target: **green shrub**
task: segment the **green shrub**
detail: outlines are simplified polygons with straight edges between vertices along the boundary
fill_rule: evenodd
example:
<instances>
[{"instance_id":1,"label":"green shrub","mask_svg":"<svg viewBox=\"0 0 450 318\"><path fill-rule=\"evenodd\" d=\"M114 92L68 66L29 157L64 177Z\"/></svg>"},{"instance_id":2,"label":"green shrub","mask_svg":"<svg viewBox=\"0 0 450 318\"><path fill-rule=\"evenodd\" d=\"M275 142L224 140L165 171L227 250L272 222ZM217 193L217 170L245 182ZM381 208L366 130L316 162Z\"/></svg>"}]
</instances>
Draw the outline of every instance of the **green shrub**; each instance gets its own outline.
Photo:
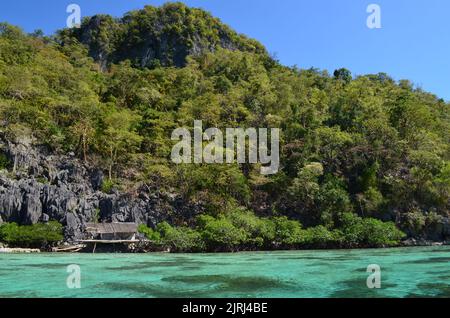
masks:
<instances>
[{"instance_id":1,"label":"green shrub","mask_svg":"<svg viewBox=\"0 0 450 318\"><path fill-rule=\"evenodd\" d=\"M396 227L394 223L390 222L382 222L382 221L370 218L363 219L355 215L349 213L344 216L344 225L342 229L344 244L349 247L382 247L399 245L400 240L406 235Z\"/></svg>"},{"instance_id":2,"label":"green shrub","mask_svg":"<svg viewBox=\"0 0 450 318\"><path fill-rule=\"evenodd\" d=\"M140 226L139 224L138 231L139 233L144 234L147 239L155 243L159 243L161 239L161 236L159 232L152 229L143 224L141 224Z\"/></svg>"},{"instance_id":3,"label":"green shrub","mask_svg":"<svg viewBox=\"0 0 450 318\"><path fill-rule=\"evenodd\" d=\"M40 223L32 225L20 226L15 223L7 223L0 226L0 241L2 241L13 247L38 248L50 245L63 240L62 229L62 224L53 221L48 223Z\"/></svg>"},{"instance_id":4,"label":"green shrub","mask_svg":"<svg viewBox=\"0 0 450 318\"><path fill-rule=\"evenodd\" d=\"M99 223L100 219L100 215L101 211L99 208L96 208L94 211L93 217L91 218L93 218L93 222L95 223Z\"/></svg>"},{"instance_id":5,"label":"green shrub","mask_svg":"<svg viewBox=\"0 0 450 318\"><path fill-rule=\"evenodd\" d=\"M340 218L343 214L353 209L349 195L345 188L345 183L340 179L332 175L326 175L324 183L321 186L316 198L316 202L318 209L318 213L320 216L317 221L329 228L338 227Z\"/></svg>"},{"instance_id":6,"label":"green shrub","mask_svg":"<svg viewBox=\"0 0 450 318\"><path fill-rule=\"evenodd\" d=\"M297 221L290 220L286 217L278 217L273 220L275 227L275 239L276 245L280 246L291 247L296 246L304 242L302 227L301 223Z\"/></svg>"},{"instance_id":7,"label":"green shrub","mask_svg":"<svg viewBox=\"0 0 450 318\"><path fill-rule=\"evenodd\" d=\"M209 250L216 251L235 251L240 249L241 244L245 243L248 238L247 233L244 229L234 226L231 221L228 220L223 217L217 219L207 216L199 216L199 223L201 227L201 233L206 245Z\"/></svg>"},{"instance_id":8,"label":"green shrub","mask_svg":"<svg viewBox=\"0 0 450 318\"><path fill-rule=\"evenodd\" d=\"M400 241L405 235L404 233L397 228L393 222L383 222L376 219L369 218L367 219L363 219L362 224L364 229L361 243L368 246L373 247L381 247L394 246L398 245Z\"/></svg>"},{"instance_id":9,"label":"green shrub","mask_svg":"<svg viewBox=\"0 0 450 318\"><path fill-rule=\"evenodd\" d=\"M107 193L105 194L111 193L112 190L116 184L115 183L113 180L105 179L102 184L101 188L102 192Z\"/></svg>"},{"instance_id":10,"label":"green shrub","mask_svg":"<svg viewBox=\"0 0 450 318\"><path fill-rule=\"evenodd\" d=\"M245 231L247 236L246 245L252 245L258 247L266 246L267 247L271 245L275 239L275 225L273 221L265 218L261 218L257 217L252 211L240 210L238 209L232 212L231 212L228 218L232 223L236 227L241 229Z\"/></svg>"},{"instance_id":11,"label":"green shrub","mask_svg":"<svg viewBox=\"0 0 450 318\"><path fill-rule=\"evenodd\" d=\"M339 231L335 230L331 231L324 226L316 226L318 227L309 228L303 231L304 239L303 243L306 247L319 248L327 248L338 247L340 244L342 239L342 235Z\"/></svg>"},{"instance_id":12,"label":"green shrub","mask_svg":"<svg viewBox=\"0 0 450 318\"><path fill-rule=\"evenodd\" d=\"M363 219L351 213L343 213L341 221L343 225L340 229L330 229L322 225L304 229L299 221L291 220L284 216L271 219L257 217L253 212L241 209L235 209L227 215L222 215L216 218L208 215L202 215L197 218L197 226L196 230L185 227L174 227L166 222L160 223L154 231L143 224L139 228L139 232L145 234L148 239L168 247L174 252L225 251L236 251L262 249L325 248L384 247L398 245L404 234L396 228L392 222L385 223L375 219Z\"/></svg>"},{"instance_id":13,"label":"green shrub","mask_svg":"<svg viewBox=\"0 0 450 318\"><path fill-rule=\"evenodd\" d=\"M181 227L175 228L170 225L166 222L158 224L157 229L161 237L162 244L170 248L174 252L196 252L203 251L205 248L201 235L201 234L194 230L186 227Z\"/></svg>"}]
</instances>

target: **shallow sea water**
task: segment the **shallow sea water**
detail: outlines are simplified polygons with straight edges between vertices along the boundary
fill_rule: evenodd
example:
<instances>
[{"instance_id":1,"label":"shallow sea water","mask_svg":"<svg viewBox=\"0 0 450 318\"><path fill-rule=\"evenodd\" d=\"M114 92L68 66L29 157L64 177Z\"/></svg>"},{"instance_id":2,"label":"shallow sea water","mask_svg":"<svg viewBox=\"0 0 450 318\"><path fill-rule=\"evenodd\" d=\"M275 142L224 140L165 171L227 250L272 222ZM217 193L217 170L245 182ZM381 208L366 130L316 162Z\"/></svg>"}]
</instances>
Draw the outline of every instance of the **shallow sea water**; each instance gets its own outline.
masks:
<instances>
[{"instance_id":1,"label":"shallow sea water","mask_svg":"<svg viewBox=\"0 0 450 318\"><path fill-rule=\"evenodd\" d=\"M277 298L346 297L450 297L450 245L441 247L430 247L385 249L315 251L258 252L231 254L28 254L0 254L0 297L44 297L49 298L72 297L111 297L115 298L132 297L136 298L153 297L187 297L191 298L208 297L273 297ZM366 281L369 275L366 271L368 264L378 264L381 268L381 289L367 289ZM67 266L72 264L79 265L81 270L81 289L69 289L66 282L68 277Z\"/></svg>"}]
</instances>

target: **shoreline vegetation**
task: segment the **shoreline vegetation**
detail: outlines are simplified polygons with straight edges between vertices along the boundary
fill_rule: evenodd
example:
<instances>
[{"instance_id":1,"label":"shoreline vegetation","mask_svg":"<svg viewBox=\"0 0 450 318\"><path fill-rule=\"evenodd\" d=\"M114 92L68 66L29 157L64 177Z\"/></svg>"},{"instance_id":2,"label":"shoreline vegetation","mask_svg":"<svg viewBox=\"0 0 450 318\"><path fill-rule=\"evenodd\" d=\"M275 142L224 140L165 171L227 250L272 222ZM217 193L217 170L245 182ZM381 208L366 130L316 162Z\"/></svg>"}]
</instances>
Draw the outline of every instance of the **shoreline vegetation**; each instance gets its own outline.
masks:
<instances>
[{"instance_id":1,"label":"shoreline vegetation","mask_svg":"<svg viewBox=\"0 0 450 318\"><path fill-rule=\"evenodd\" d=\"M398 245L405 234L395 228L394 223L386 223L373 219L363 219L351 214L344 215L342 225L339 230L335 229L329 229L323 226L312 227L304 229L300 222L288 219L287 217L259 218L249 211L236 209L226 216L222 215L217 217L206 215L199 216L196 221L197 227L174 227L166 222L161 223L154 229L141 225L138 230L156 247L160 246L173 252L228 252L266 250L276 250L357 247L382 247Z\"/></svg>"},{"instance_id":2,"label":"shoreline vegetation","mask_svg":"<svg viewBox=\"0 0 450 318\"><path fill-rule=\"evenodd\" d=\"M237 209L226 217L222 216L216 218L206 215L202 215L197 218L197 224L196 228L184 227L174 227L166 222L162 222L154 229L150 228L143 224L138 227L139 237L139 243L124 249L111 248L101 249L109 251L156 252L191 253L212 252L231 252L254 251L331 249L378 248L403 246L406 242L411 245L430 244L425 241L403 241L406 235L395 227L393 222L386 223L373 219L364 219L349 213L342 216L343 221L339 229L328 229L323 226L312 227L304 229L300 223L284 217L270 218L259 218L250 211ZM21 249L25 252L38 248L44 251L53 251L70 249L70 244L60 245L64 239L62 225L53 221L45 224L41 223L27 226L20 226L14 223L2 224L0 228L0 242L6 243L9 247Z\"/></svg>"},{"instance_id":3,"label":"shoreline vegetation","mask_svg":"<svg viewBox=\"0 0 450 318\"><path fill-rule=\"evenodd\" d=\"M153 242L141 248L168 250L175 252L209 252L293 249L316 249L399 246L405 242L442 242L450 240L450 104L404 79L396 80L384 73L353 76L350 70L341 68L332 73L317 69L301 69L283 65L258 42L234 31L207 12L177 3L169 3L159 7L147 6L117 19L104 14L86 17L79 28L61 30L49 37L38 31L27 35L18 27L0 22L0 241L11 247L48 249L66 241L70 244L82 240L86 223L132 222L140 225L140 238ZM280 128L280 163L277 175L261 175L262 164L175 164L169 159L175 142L170 138L174 129L185 128L192 132L192 125L196 120L225 132L227 128Z\"/></svg>"},{"instance_id":4,"label":"shoreline vegetation","mask_svg":"<svg viewBox=\"0 0 450 318\"><path fill-rule=\"evenodd\" d=\"M250 211L237 209L227 217L221 216L216 218L206 215L198 216L197 221L198 226L194 228L186 227L174 227L166 222L162 222L154 229L150 228L143 224L138 227L138 243L131 246L103 246L99 252L121 252L144 253L162 252L177 253L211 253L267 251L307 250L333 250L400 247L449 245L450 242L435 242L422 239L405 239L406 235L395 227L393 222L383 222L373 219L364 219L349 213L343 215L343 222L339 230L327 228L320 226L304 229L298 221L290 220L286 217L268 218L259 218ZM72 247L77 247L75 252L93 252L92 244L78 245L64 241L63 226L57 222L52 221L47 223L41 223L25 226L20 226L15 223L0 224L0 253L6 253L73 252Z\"/></svg>"}]
</instances>

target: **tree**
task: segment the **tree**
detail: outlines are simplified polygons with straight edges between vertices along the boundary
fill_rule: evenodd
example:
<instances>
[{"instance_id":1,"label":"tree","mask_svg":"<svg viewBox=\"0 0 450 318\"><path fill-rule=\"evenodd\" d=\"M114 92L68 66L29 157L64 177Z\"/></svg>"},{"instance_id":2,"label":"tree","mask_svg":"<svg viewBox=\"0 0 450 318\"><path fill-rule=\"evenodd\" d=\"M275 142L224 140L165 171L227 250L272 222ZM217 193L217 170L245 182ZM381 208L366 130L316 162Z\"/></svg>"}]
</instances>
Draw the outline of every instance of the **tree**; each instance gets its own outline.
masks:
<instances>
[{"instance_id":1,"label":"tree","mask_svg":"<svg viewBox=\"0 0 450 318\"><path fill-rule=\"evenodd\" d=\"M20 226L15 223L8 223L0 225L0 240L12 246L21 247L32 247L39 248L56 243L63 240L62 229L62 225L54 221L47 223L39 223L32 225Z\"/></svg>"},{"instance_id":2,"label":"tree","mask_svg":"<svg viewBox=\"0 0 450 318\"><path fill-rule=\"evenodd\" d=\"M292 184L287 190L288 208L295 210L292 214L301 219L302 222L307 225L317 223L317 215L311 212L315 211L315 203L320 190L319 177L321 177L323 173L323 166L319 163L311 163L299 170L297 177L292 180Z\"/></svg>"},{"instance_id":3,"label":"tree","mask_svg":"<svg viewBox=\"0 0 450 318\"><path fill-rule=\"evenodd\" d=\"M349 70L344 68L341 68L334 71L334 78L337 80L341 81L346 84L350 83L352 79L352 75L350 71Z\"/></svg>"},{"instance_id":4,"label":"tree","mask_svg":"<svg viewBox=\"0 0 450 318\"><path fill-rule=\"evenodd\" d=\"M78 148L81 149L82 157L85 162L87 161L87 154L89 145L93 142L93 138L95 133L95 129L94 125L89 117L86 117L75 123L75 125L71 127L74 134L79 137L79 144Z\"/></svg>"},{"instance_id":5,"label":"tree","mask_svg":"<svg viewBox=\"0 0 450 318\"><path fill-rule=\"evenodd\" d=\"M246 233L244 229L235 227L231 222L223 217L220 217L217 219L207 216L200 216L198 220L201 230L202 236L209 249L213 251L218 251L222 250L229 251L236 251L240 245L246 242L247 238Z\"/></svg>"},{"instance_id":6,"label":"tree","mask_svg":"<svg viewBox=\"0 0 450 318\"><path fill-rule=\"evenodd\" d=\"M205 249L204 243L202 237L200 233L192 229L185 227L181 227L175 228L170 225L166 222L158 224L156 231L160 233L161 239L162 244L170 248L171 251L177 252L192 252L201 251Z\"/></svg>"},{"instance_id":7,"label":"tree","mask_svg":"<svg viewBox=\"0 0 450 318\"><path fill-rule=\"evenodd\" d=\"M124 110L114 111L108 115L105 119L106 128L102 139L100 147L103 149L105 155L108 159L108 171L109 179L112 180L112 171L117 162L128 154L138 149L143 138L136 133L136 124L139 120L141 118L128 110L122 109Z\"/></svg>"}]
</instances>

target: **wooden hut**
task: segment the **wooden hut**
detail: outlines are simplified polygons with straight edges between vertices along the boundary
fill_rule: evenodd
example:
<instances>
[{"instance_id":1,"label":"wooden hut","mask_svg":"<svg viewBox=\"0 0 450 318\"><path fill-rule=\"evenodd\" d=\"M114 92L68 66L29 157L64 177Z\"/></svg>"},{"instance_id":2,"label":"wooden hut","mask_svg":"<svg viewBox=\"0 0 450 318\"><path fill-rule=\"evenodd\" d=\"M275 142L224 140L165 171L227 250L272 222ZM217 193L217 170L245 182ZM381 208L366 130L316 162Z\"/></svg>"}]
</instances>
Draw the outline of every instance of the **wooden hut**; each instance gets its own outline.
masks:
<instances>
[{"instance_id":1,"label":"wooden hut","mask_svg":"<svg viewBox=\"0 0 450 318\"><path fill-rule=\"evenodd\" d=\"M98 244L105 245L112 245L115 250L115 244L124 244L129 248L140 241L136 237L138 232L138 228L137 224L133 223L86 223L85 230L91 238L79 241L81 243L90 245L93 244L92 252L94 253Z\"/></svg>"},{"instance_id":2,"label":"wooden hut","mask_svg":"<svg viewBox=\"0 0 450 318\"><path fill-rule=\"evenodd\" d=\"M122 241L124 242L129 241L136 241L136 235L138 231L138 227L136 223L86 223L86 231L91 237L91 241L95 241L95 240L107 242L109 241L113 242Z\"/></svg>"}]
</instances>

